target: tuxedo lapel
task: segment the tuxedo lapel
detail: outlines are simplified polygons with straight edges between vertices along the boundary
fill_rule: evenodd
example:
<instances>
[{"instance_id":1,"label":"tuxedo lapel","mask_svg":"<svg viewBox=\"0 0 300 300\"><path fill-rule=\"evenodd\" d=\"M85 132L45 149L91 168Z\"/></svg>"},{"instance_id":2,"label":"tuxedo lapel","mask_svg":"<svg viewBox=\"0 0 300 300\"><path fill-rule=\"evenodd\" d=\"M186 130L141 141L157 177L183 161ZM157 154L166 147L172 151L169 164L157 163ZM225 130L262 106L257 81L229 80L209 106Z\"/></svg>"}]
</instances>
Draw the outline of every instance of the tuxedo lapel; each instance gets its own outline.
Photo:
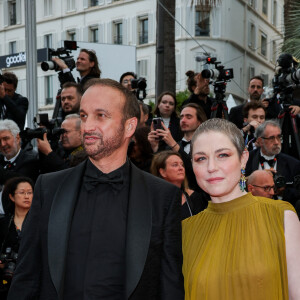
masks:
<instances>
[{"instance_id":1,"label":"tuxedo lapel","mask_svg":"<svg viewBox=\"0 0 300 300\"><path fill-rule=\"evenodd\" d=\"M256 170L258 170L260 162L259 159L260 155L260 151L259 149L257 149L253 151L256 151L253 157L252 164L252 169L251 173Z\"/></svg>"},{"instance_id":2,"label":"tuxedo lapel","mask_svg":"<svg viewBox=\"0 0 300 300\"><path fill-rule=\"evenodd\" d=\"M281 157L280 152L277 156L277 165L276 170L278 175L284 176L287 177L288 173L287 175L288 167L286 161Z\"/></svg>"},{"instance_id":3,"label":"tuxedo lapel","mask_svg":"<svg viewBox=\"0 0 300 300\"><path fill-rule=\"evenodd\" d=\"M147 186L142 172L136 168L132 163L131 166L131 171L130 192L128 208L126 243L126 299L128 299L136 287L139 281L144 268L150 243L152 223L152 219L151 202L149 196L151 191L147 190Z\"/></svg>"},{"instance_id":4,"label":"tuxedo lapel","mask_svg":"<svg viewBox=\"0 0 300 300\"><path fill-rule=\"evenodd\" d=\"M65 268L66 255L72 218L78 195L82 182L82 178L86 163L85 162L72 169L72 170L64 179L60 184L54 197L50 213L48 227L48 251L49 267L52 280L60 299L62 299L63 293L64 272Z\"/></svg>"}]
</instances>

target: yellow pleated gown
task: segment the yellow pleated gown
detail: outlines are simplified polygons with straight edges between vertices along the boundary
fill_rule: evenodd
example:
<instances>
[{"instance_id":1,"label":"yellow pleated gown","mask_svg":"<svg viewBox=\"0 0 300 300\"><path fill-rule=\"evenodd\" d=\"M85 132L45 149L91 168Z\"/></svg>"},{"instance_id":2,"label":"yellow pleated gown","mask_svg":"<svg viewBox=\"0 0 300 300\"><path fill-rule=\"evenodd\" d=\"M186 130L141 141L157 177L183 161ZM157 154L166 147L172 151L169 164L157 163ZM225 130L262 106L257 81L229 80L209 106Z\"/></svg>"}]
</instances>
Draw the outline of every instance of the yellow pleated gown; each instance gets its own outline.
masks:
<instances>
[{"instance_id":1,"label":"yellow pleated gown","mask_svg":"<svg viewBox=\"0 0 300 300\"><path fill-rule=\"evenodd\" d=\"M225 203L215 203L209 202L208 208L197 215L183 221L183 270L185 285L186 300L283 300L288 300L288 288L284 228L284 210L295 210L288 202L259 197L255 197L250 193L244 196Z\"/></svg>"}]
</instances>

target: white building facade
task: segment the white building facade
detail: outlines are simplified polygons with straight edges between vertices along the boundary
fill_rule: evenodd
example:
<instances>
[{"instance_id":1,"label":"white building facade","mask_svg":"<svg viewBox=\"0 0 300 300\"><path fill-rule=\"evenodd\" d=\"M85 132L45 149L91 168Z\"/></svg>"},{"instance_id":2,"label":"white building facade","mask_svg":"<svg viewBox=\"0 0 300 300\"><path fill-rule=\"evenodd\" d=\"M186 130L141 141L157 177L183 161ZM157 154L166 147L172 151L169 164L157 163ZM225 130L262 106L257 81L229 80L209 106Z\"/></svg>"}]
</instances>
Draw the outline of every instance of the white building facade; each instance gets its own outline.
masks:
<instances>
[{"instance_id":1,"label":"white building facade","mask_svg":"<svg viewBox=\"0 0 300 300\"><path fill-rule=\"evenodd\" d=\"M204 62L196 62L195 58L206 53L216 57L225 67L234 69L234 80L228 84L227 93L231 93L236 100L241 100L247 97L247 89L249 78L255 75L262 75L265 79L266 85L270 85L283 36L283 0L223 0L218 7L204 11L195 5L191 6L191 0L176 0L176 17L175 33L176 69L177 79L176 90L181 91L186 89L186 80L185 71L190 70L201 71L204 67ZM54 48L61 47L63 40L75 40L85 42L128 45L136 47L136 71L138 75L147 79L147 92L149 97L155 98L156 40L156 1L145 0L36 0L37 39L37 49L48 47ZM0 57L25 51L25 31L24 0L0 0ZM53 106L58 85L57 74L53 71L43 72L38 64L38 105L40 109ZM1 71L14 71L20 80L19 93L26 95L26 71L24 66L5 68ZM101 67L101 53L96 53L99 58Z\"/></svg>"}]
</instances>

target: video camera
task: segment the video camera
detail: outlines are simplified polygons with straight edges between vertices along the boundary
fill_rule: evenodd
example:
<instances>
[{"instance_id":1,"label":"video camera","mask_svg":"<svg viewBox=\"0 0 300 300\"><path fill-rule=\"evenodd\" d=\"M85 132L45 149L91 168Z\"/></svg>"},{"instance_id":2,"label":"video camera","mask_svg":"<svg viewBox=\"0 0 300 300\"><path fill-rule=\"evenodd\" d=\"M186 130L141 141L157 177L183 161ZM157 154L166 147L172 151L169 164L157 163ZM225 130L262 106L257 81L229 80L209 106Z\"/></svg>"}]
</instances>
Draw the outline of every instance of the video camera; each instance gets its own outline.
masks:
<instances>
[{"instance_id":1,"label":"video camera","mask_svg":"<svg viewBox=\"0 0 300 300\"><path fill-rule=\"evenodd\" d=\"M0 258L1 261L4 265L5 263L2 273L1 285L6 286L10 284L16 267L16 262L18 257L18 253L14 252L11 247L7 247L4 253L1 253Z\"/></svg>"},{"instance_id":2,"label":"video camera","mask_svg":"<svg viewBox=\"0 0 300 300\"><path fill-rule=\"evenodd\" d=\"M60 137L60 135L64 133L65 131L64 129L59 127L58 124L59 119L53 119L49 120L48 118L48 114L38 114L34 119L34 123L38 125L44 127L40 127L33 129L27 128L19 133L22 140L25 145L33 139L36 138L43 140L43 137L46 132L47 135L47 139L51 142L57 143Z\"/></svg>"},{"instance_id":3,"label":"video camera","mask_svg":"<svg viewBox=\"0 0 300 300\"><path fill-rule=\"evenodd\" d=\"M207 57L206 59L206 63L209 64L213 64L215 65L215 69L206 69L201 72L202 77L207 79L210 78L218 82L220 81L223 82L227 82L234 78L233 74L233 70L232 68L226 69L224 69L224 66L219 64L222 63L215 60L218 60L214 57Z\"/></svg>"},{"instance_id":4,"label":"video camera","mask_svg":"<svg viewBox=\"0 0 300 300\"><path fill-rule=\"evenodd\" d=\"M135 92L137 99L143 101L146 97L146 88L147 86L146 79L142 77L141 77L137 79L131 79L131 85L132 89L135 89ZM141 94L142 91L142 96Z\"/></svg>"},{"instance_id":5,"label":"video camera","mask_svg":"<svg viewBox=\"0 0 300 300\"><path fill-rule=\"evenodd\" d=\"M75 68L75 61L71 55L72 51L77 49L78 48L77 43L76 41L64 41L64 47L59 48L55 50L51 48L48 49L48 61L43 61L41 64L41 68L43 71L54 70L57 72L61 70L60 69L59 67L52 59L53 56L57 56L58 58L62 59L71 71Z\"/></svg>"}]
</instances>

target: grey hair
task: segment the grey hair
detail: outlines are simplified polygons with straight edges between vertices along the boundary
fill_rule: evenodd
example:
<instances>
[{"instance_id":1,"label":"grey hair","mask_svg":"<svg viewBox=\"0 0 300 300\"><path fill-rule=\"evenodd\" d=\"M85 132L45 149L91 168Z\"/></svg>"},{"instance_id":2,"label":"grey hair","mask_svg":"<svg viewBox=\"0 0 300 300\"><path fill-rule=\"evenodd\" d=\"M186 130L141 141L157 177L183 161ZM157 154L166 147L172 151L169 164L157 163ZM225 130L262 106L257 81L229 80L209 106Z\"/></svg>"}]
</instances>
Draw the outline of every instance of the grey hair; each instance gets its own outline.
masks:
<instances>
[{"instance_id":1,"label":"grey hair","mask_svg":"<svg viewBox=\"0 0 300 300\"><path fill-rule=\"evenodd\" d=\"M3 120L0 120L0 132L3 131L10 131L13 136L16 137L20 132L20 130L18 126L14 121L7 119Z\"/></svg>"},{"instance_id":2,"label":"grey hair","mask_svg":"<svg viewBox=\"0 0 300 300\"><path fill-rule=\"evenodd\" d=\"M235 147L238 153L240 159L245 149L244 139L242 134L235 124L227 120L223 119L216 118L212 118L204 122L198 127L193 136L191 144L191 153L193 153L193 145L198 136L204 133L213 132L218 132L222 133L228 137Z\"/></svg>"},{"instance_id":3,"label":"grey hair","mask_svg":"<svg viewBox=\"0 0 300 300\"><path fill-rule=\"evenodd\" d=\"M77 119L76 124L76 130L80 130L81 120L79 114L74 114L76 113L72 114L66 115L65 120L72 119Z\"/></svg>"},{"instance_id":4,"label":"grey hair","mask_svg":"<svg viewBox=\"0 0 300 300\"><path fill-rule=\"evenodd\" d=\"M278 121L274 119L270 120L268 120L263 123L257 127L256 131L255 132L255 137L258 138L263 136L266 128L268 125L270 126L279 128L281 131L281 129L280 125Z\"/></svg>"}]
</instances>

